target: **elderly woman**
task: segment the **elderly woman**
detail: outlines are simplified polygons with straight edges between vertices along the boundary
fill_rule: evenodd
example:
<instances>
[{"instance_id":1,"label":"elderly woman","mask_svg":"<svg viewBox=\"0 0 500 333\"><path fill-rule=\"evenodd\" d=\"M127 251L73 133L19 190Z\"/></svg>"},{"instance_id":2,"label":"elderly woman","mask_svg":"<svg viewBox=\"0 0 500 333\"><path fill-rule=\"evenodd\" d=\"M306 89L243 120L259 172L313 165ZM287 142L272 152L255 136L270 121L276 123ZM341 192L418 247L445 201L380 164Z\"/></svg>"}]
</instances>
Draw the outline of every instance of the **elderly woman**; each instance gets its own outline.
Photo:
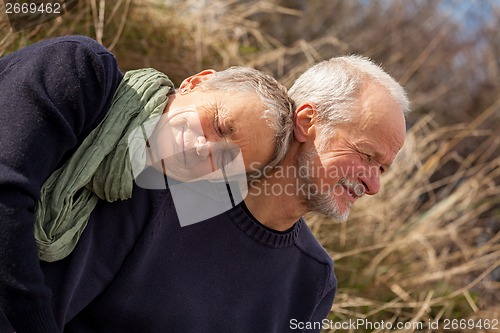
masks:
<instances>
[{"instance_id":1,"label":"elderly woman","mask_svg":"<svg viewBox=\"0 0 500 333\"><path fill-rule=\"evenodd\" d=\"M72 265L78 265L82 249L94 251L103 260L86 273L80 270L80 276L97 273L98 280L88 279L89 285L99 286L94 292L105 287L110 273L118 270L121 261L131 248L140 228L136 221L151 213L152 207L145 203L148 191L134 186L128 153L129 135L156 116L160 118L144 145L151 153L144 167L159 165L167 176L184 181L195 180L228 164L214 164L215 154L222 147L237 147L243 170L276 163L283 157L290 138L292 103L284 88L269 76L252 69L234 68L221 72L203 71L184 80L177 91L165 75L153 70L138 70L122 75L112 54L96 42L86 37L63 37L37 43L0 59L0 188L0 222L2 226L0 244L0 308L17 332L55 332L61 329L56 323L50 296L52 291L45 285L39 262L33 228L35 221L35 204L38 221L36 231L40 257L48 261L67 262L76 246L92 223L121 224L122 234L100 234L101 240L114 239L108 244L117 251L101 253L102 248L91 232L81 246ZM108 201L130 199L120 202L131 209L126 221L102 215L93 218L94 208ZM69 316L92 295L83 290L82 298L76 299L66 296L68 284L61 281L58 297L59 309ZM211 161L209 172L199 168L200 163L205 165ZM61 318L59 313L58 321L61 326L69 318ZM78 290L79 281L72 280L70 284ZM50 266L45 274L49 280L52 273Z\"/></svg>"}]
</instances>

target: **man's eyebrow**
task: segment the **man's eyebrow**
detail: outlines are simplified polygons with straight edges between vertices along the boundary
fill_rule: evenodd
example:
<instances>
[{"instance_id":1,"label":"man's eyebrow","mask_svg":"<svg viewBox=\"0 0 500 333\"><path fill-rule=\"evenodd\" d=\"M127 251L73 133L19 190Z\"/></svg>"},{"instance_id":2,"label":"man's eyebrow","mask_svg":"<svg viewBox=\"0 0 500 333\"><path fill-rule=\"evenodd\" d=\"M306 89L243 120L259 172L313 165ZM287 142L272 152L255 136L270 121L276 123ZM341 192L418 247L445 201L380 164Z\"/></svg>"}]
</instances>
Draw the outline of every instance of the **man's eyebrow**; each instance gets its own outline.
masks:
<instances>
[{"instance_id":1,"label":"man's eyebrow","mask_svg":"<svg viewBox=\"0 0 500 333\"><path fill-rule=\"evenodd\" d=\"M369 142L363 142L360 146L361 153L363 153L371 156L383 167L384 171L389 171L392 166L392 162L388 164L379 162L384 156L380 151L376 149L376 147Z\"/></svg>"},{"instance_id":2,"label":"man's eyebrow","mask_svg":"<svg viewBox=\"0 0 500 333\"><path fill-rule=\"evenodd\" d=\"M359 151L363 154L369 155L375 158L380 158L380 154L375 148L375 147L368 142L363 142L359 144L358 145Z\"/></svg>"}]
</instances>

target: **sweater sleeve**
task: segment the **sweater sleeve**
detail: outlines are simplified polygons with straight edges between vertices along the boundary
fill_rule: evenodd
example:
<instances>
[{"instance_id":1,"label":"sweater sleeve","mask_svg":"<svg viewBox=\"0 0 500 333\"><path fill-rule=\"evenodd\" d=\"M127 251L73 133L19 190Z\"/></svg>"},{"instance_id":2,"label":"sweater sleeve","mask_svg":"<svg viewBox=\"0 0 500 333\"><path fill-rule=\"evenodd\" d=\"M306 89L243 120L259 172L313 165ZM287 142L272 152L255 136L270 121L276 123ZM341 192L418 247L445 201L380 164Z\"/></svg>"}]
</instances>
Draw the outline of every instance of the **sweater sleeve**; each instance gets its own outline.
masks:
<instances>
[{"instance_id":1,"label":"sweater sleeve","mask_svg":"<svg viewBox=\"0 0 500 333\"><path fill-rule=\"evenodd\" d=\"M337 287L337 281L335 275L332 270L332 273L330 274L325 294L316 308L314 312L310 321L314 323L323 323L323 321L328 315L331 310L335 296ZM306 332L311 332L320 333L322 330L306 330Z\"/></svg>"},{"instance_id":2,"label":"sweater sleeve","mask_svg":"<svg viewBox=\"0 0 500 333\"><path fill-rule=\"evenodd\" d=\"M58 332L50 301L50 291L44 284L33 233L35 204L38 200L41 186L47 177L60 166L90 132L104 117L110 106L114 92L123 77L112 54L94 40L80 36L68 36L49 40L34 44L0 59L0 308L17 333L30 332Z\"/></svg>"}]
</instances>

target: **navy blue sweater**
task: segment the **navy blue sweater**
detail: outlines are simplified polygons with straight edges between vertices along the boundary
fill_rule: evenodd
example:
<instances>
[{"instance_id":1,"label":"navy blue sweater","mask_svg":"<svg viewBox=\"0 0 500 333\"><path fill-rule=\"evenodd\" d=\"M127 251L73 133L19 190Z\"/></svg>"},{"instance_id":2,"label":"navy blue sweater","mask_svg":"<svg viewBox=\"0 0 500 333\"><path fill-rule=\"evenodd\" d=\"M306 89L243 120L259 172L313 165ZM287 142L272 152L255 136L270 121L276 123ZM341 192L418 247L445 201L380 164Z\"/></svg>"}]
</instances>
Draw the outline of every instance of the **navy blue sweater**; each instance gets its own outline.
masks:
<instances>
[{"instance_id":1,"label":"navy blue sweater","mask_svg":"<svg viewBox=\"0 0 500 333\"><path fill-rule=\"evenodd\" d=\"M12 142L7 153L1 152L0 186L1 190L0 213L2 217L0 301L4 312L19 332L149 332L289 332L291 322L320 321L327 315L333 301L336 285L332 260L315 239L302 219L286 232L278 232L268 229L253 218L243 204L211 219L185 227L180 226L169 190L147 190L135 186L132 199L113 203L99 202L74 252L62 261L38 264L32 232L34 204L42 181L100 120L121 76L111 55L101 47L87 39L73 37L37 44L24 53L21 60L30 55L43 59L32 63L30 72L36 76L24 79L32 85L21 90L35 89L46 92L32 95L29 91L19 97L37 108L7 113L9 124L17 123L12 118L16 112L24 112L22 123L15 132L2 121L1 143ZM6 87L5 71L20 61L15 55L0 61L0 87ZM25 131L32 142L21 147L14 139ZM0 101L2 116L10 98L2 91ZM51 73L43 73L43 64L54 64L53 59L60 59L60 65L51 65ZM59 77L63 82L49 82L51 77ZM37 114L35 119L27 121L31 111ZM53 108L39 107L49 103Z\"/></svg>"},{"instance_id":2,"label":"navy blue sweater","mask_svg":"<svg viewBox=\"0 0 500 333\"><path fill-rule=\"evenodd\" d=\"M0 308L9 319L18 332L57 332L49 300L50 290L43 284L43 275L40 269L33 232L35 204L38 200L41 186L45 180L101 121L109 108L114 93L122 77L113 55L93 40L85 37L67 37L41 42L0 58Z\"/></svg>"}]
</instances>

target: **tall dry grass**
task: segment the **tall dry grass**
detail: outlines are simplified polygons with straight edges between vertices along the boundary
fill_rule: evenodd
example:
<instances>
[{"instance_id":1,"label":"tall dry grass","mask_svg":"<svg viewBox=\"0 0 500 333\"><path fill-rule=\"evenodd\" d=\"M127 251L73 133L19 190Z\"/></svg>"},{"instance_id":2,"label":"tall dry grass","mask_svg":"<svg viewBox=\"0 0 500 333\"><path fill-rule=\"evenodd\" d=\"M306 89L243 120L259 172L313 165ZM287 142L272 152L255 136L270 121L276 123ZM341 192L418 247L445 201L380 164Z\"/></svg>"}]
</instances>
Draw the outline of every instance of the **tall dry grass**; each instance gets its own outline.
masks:
<instances>
[{"instance_id":1,"label":"tall dry grass","mask_svg":"<svg viewBox=\"0 0 500 333\"><path fill-rule=\"evenodd\" d=\"M500 319L499 296L500 266L500 111L499 100L500 36L497 31L500 24L500 8L495 1L425 0L406 2L401 1L239 0L80 0L77 8L48 24L14 34L10 30L0 1L0 56L44 38L77 33L96 38L115 53L123 70L145 67L154 67L165 72L176 82L204 68L221 69L231 65L249 65L272 74L287 86L305 69L318 61L342 54L358 53L371 57L407 87L413 108L408 120L411 126L405 146L393 168L384 178L382 190L378 195L361 199L347 223L342 224L311 214L307 219L318 238L335 260L339 289L330 317L339 323L363 318L374 324L381 321L396 323L410 322L423 323L423 328L400 330L406 332L444 332L445 319ZM461 30L460 23L476 17L480 25L473 30ZM365 328L357 331L374 332L396 332L396 330ZM446 332L481 332L486 330L464 328ZM431 330L425 325L439 320L440 330ZM482 19L483 7L491 13L488 20ZM439 9L442 4L451 4L446 12ZM453 8L461 8L457 15Z\"/></svg>"},{"instance_id":2,"label":"tall dry grass","mask_svg":"<svg viewBox=\"0 0 500 333\"><path fill-rule=\"evenodd\" d=\"M499 319L500 255L499 211L491 211L500 204L500 156L493 157L500 144L500 138L493 129L480 130L478 125L488 120L492 113L499 111L499 101L484 111L472 123L441 127L437 127L431 115L423 117L409 131L405 146L393 168L385 177L383 188L377 196L363 199L354 210L347 223L339 224L316 215L308 216L313 229L335 260L340 289L332 311L332 318L338 321L364 319L373 323L387 322L398 323L423 323L421 328L400 330L400 332L444 332L444 319ZM462 141L480 138L480 142L474 154L463 156L452 149ZM455 173L432 181L432 175L450 161L459 165ZM428 330L429 322L440 321L440 330ZM454 330L466 332L483 332L477 329ZM378 332L392 332L397 330L384 329Z\"/></svg>"}]
</instances>

